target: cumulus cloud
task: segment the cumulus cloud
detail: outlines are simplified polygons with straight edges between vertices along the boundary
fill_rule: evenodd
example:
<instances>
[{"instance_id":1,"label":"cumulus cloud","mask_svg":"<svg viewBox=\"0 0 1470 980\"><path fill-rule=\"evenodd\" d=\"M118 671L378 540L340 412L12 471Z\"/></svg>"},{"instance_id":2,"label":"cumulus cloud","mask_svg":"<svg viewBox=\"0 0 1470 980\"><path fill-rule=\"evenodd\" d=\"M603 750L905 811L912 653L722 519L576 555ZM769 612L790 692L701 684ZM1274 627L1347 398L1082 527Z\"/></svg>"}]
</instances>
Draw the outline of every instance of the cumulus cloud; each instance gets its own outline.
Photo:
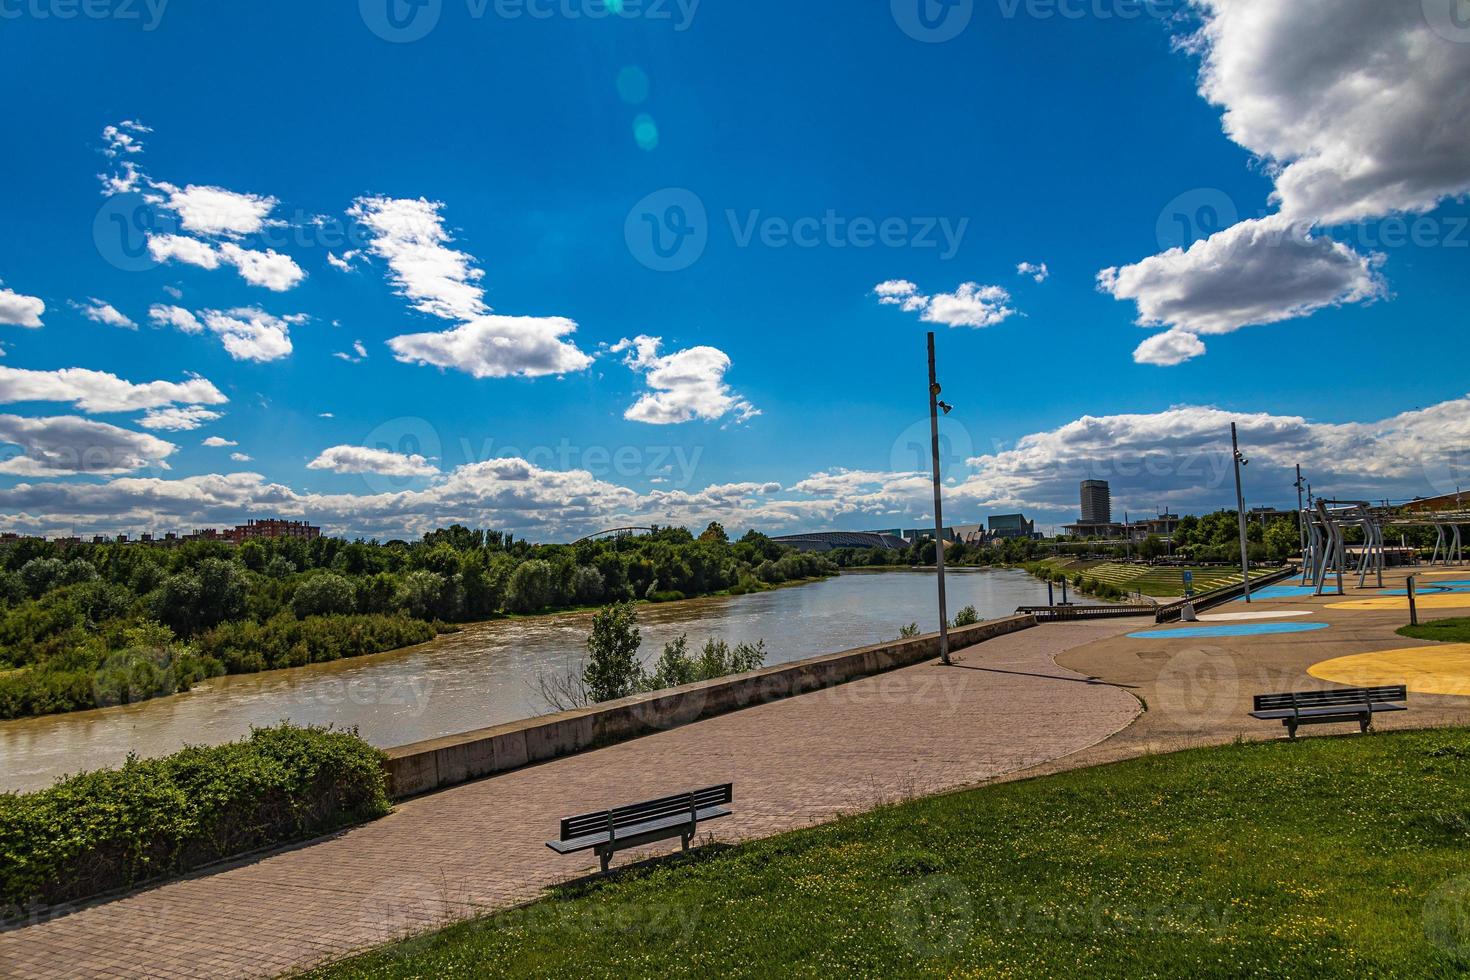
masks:
<instances>
[{"instance_id":1,"label":"cumulus cloud","mask_svg":"<svg viewBox=\"0 0 1470 980\"><path fill-rule=\"evenodd\" d=\"M1316 234L1279 216L1243 221L1185 249L1176 248L1126 267L1101 270L1098 277L1098 288L1116 298L1136 302L1141 326L1172 326L1174 333L1224 334L1251 324L1266 324L1307 316L1325 307L1375 300L1387 295L1387 285L1378 271L1382 256L1363 256L1346 245ZM1178 349L1176 341L1157 342ZM1203 353L1202 343L1194 353Z\"/></svg>"},{"instance_id":2,"label":"cumulus cloud","mask_svg":"<svg viewBox=\"0 0 1470 980\"><path fill-rule=\"evenodd\" d=\"M564 337L577 329L576 323L567 318L484 315L447 331L404 335L391 338L387 342L397 361L463 371L477 378L534 377L562 374L583 370L591 364L592 359Z\"/></svg>"},{"instance_id":3,"label":"cumulus cloud","mask_svg":"<svg viewBox=\"0 0 1470 980\"><path fill-rule=\"evenodd\" d=\"M230 453L230 459L233 461L243 463L253 461L253 457L241 452Z\"/></svg>"},{"instance_id":4,"label":"cumulus cloud","mask_svg":"<svg viewBox=\"0 0 1470 980\"><path fill-rule=\"evenodd\" d=\"M149 410L138 422L142 427L154 430L175 431L188 431L196 429L209 422L216 421L223 417L222 413L216 412L197 405Z\"/></svg>"},{"instance_id":5,"label":"cumulus cloud","mask_svg":"<svg viewBox=\"0 0 1470 980\"><path fill-rule=\"evenodd\" d=\"M626 410L624 417L630 420L660 425L682 423L697 419L717 420L733 414L735 422L742 422L760 414L759 410L730 389L724 380L732 361L723 351L704 345L660 356L661 338L642 335L631 340L625 339L609 349L613 353L627 353L624 363L633 370L642 374L650 390Z\"/></svg>"},{"instance_id":6,"label":"cumulus cloud","mask_svg":"<svg viewBox=\"0 0 1470 980\"><path fill-rule=\"evenodd\" d=\"M251 284L277 292L283 292L292 289L305 278L306 274L292 258L271 249L263 251L244 249L231 242L226 242L219 249L220 258L236 267L241 277Z\"/></svg>"},{"instance_id":7,"label":"cumulus cloud","mask_svg":"<svg viewBox=\"0 0 1470 980\"><path fill-rule=\"evenodd\" d=\"M218 337L227 353L234 359L258 362L269 362L291 355L293 347L289 334L290 326L305 322L305 315L278 317L257 308L238 308L228 311L207 310L202 314L204 326Z\"/></svg>"},{"instance_id":8,"label":"cumulus cloud","mask_svg":"<svg viewBox=\"0 0 1470 980\"><path fill-rule=\"evenodd\" d=\"M160 304L154 304L149 311L149 318L157 326L171 326L187 334L199 334L203 332L204 326L193 313L180 307Z\"/></svg>"},{"instance_id":9,"label":"cumulus cloud","mask_svg":"<svg viewBox=\"0 0 1470 980\"><path fill-rule=\"evenodd\" d=\"M160 207L177 215L183 230L199 236L236 238L258 233L266 227L269 217L279 202L273 197L231 191L220 187L189 185L181 189L164 181L152 185L162 192Z\"/></svg>"},{"instance_id":10,"label":"cumulus cloud","mask_svg":"<svg viewBox=\"0 0 1470 980\"><path fill-rule=\"evenodd\" d=\"M889 280L875 286L873 291L882 305L895 305L907 312L920 312L922 321L956 327L961 326L981 328L999 324L1016 313L1008 304L1012 298L1004 288L994 285L983 285L973 282L962 283L954 292L928 295L919 292L916 284L906 280Z\"/></svg>"},{"instance_id":11,"label":"cumulus cloud","mask_svg":"<svg viewBox=\"0 0 1470 980\"><path fill-rule=\"evenodd\" d=\"M388 264L391 280L401 295L410 300L415 309L447 320L468 321L490 312L484 301L484 291L478 284L485 272L475 266L473 256L448 246L454 240L445 228L440 212L444 204L423 199L396 199L384 197L365 197L357 200L347 214L363 223L373 236L369 250Z\"/></svg>"},{"instance_id":12,"label":"cumulus cloud","mask_svg":"<svg viewBox=\"0 0 1470 980\"><path fill-rule=\"evenodd\" d=\"M138 325L131 319L119 311L110 304L92 297L87 303L73 303L72 306L93 322L125 329L136 330Z\"/></svg>"},{"instance_id":13,"label":"cumulus cloud","mask_svg":"<svg viewBox=\"0 0 1470 980\"><path fill-rule=\"evenodd\" d=\"M178 307L156 305L150 309L150 318L156 325L173 327L189 334L198 334L207 331L219 337L224 348L233 359L260 362L275 361L290 355L294 349L289 335L290 327L304 323L310 318L305 315L276 316L254 307L235 308L227 311L207 310L197 315Z\"/></svg>"},{"instance_id":14,"label":"cumulus cloud","mask_svg":"<svg viewBox=\"0 0 1470 980\"><path fill-rule=\"evenodd\" d=\"M236 447L239 443L219 436L210 436L202 441L202 445L208 447L213 448Z\"/></svg>"},{"instance_id":15,"label":"cumulus cloud","mask_svg":"<svg viewBox=\"0 0 1470 980\"><path fill-rule=\"evenodd\" d=\"M112 475L153 466L167 469L165 459L177 449L174 445L152 436L73 416L34 418L0 414L0 443L16 446L20 452L0 462L0 474L16 476Z\"/></svg>"},{"instance_id":16,"label":"cumulus cloud","mask_svg":"<svg viewBox=\"0 0 1470 980\"><path fill-rule=\"evenodd\" d=\"M229 399L205 378L194 376L183 382L156 381L134 384L109 373L79 368L70 368L51 371L32 370L0 366L0 403L41 402L69 402L78 410L89 413L104 413L159 409L176 404L199 405L217 405L226 403Z\"/></svg>"},{"instance_id":17,"label":"cumulus cloud","mask_svg":"<svg viewBox=\"0 0 1470 980\"><path fill-rule=\"evenodd\" d=\"M394 453L390 451L357 446L339 445L325 450L315 459L306 465L308 469L357 474L364 473L398 477L422 477L438 475L438 469L422 455Z\"/></svg>"},{"instance_id":18,"label":"cumulus cloud","mask_svg":"<svg viewBox=\"0 0 1470 980\"><path fill-rule=\"evenodd\" d=\"M1206 353L1206 345L1194 334L1178 329L1172 329L1152 336L1141 343L1134 353L1135 363L1163 366L1173 366Z\"/></svg>"},{"instance_id":19,"label":"cumulus cloud","mask_svg":"<svg viewBox=\"0 0 1470 980\"><path fill-rule=\"evenodd\" d=\"M1029 276L1038 284L1046 281L1050 275L1047 263L1034 263L1022 261L1017 267L1017 273L1024 276Z\"/></svg>"},{"instance_id":20,"label":"cumulus cloud","mask_svg":"<svg viewBox=\"0 0 1470 980\"><path fill-rule=\"evenodd\" d=\"M39 328L43 325L41 318L47 308L41 299L21 294L7 288L0 288L0 324L19 326L29 328Z\"/></svg>"},{"instance_id":21,"label":"cumulus cloud","mask_svg":"<svg viewBox=\"0 0 1470 980\"><path fill-rule=\"evenodd\" d=\"M1326 0L1192 0L1204 23L1182 46L1200 56L1199 94L1222 110L1226 135L1259 157L1276 184L1270 202L1280 210L1268 218L1247 220L1185 250L1176 249L1121 269L1104 269L1098 280L1105 292L1138 303L1139 323L1195 333L1226 333L1244 326L1302 318L1327 307L1374 300L1387 294L1376 255L1363 255L1317 231L1346 223L1432 210L1441 200L1470 193L1470 103L1460 96L1470 84L1470 46L1447 37L1458 0ZM1139 351L1180 347L1175 337Z\"/></svg>"},{"instance_id":22,"label":"cumulus cloud","mask_svg":"<svg viewBox=\"0 0 1470 980\"><path fill-rule=\"evenodd\" d=\"M150 235L147 242L150 255L155 262L164 263L175 260L210 270L218 269L221 262L221 257L214 247L208 243L184 236L170 234Z\"/></svg>"}]
</instances>

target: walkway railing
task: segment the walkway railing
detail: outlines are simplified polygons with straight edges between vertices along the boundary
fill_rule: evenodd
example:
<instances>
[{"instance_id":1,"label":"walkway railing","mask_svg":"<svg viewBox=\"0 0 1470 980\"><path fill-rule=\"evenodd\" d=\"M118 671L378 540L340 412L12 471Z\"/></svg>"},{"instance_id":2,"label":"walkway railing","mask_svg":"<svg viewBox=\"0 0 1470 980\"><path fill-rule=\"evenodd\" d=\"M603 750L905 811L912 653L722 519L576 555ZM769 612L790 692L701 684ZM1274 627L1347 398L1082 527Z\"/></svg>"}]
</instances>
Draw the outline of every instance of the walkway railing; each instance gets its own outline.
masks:
<instances>
[{"instance_id":1,"label":"walkway railing","mask_svg":"<svg viewBox=\"0 0 1470 980\"><path fill-rule=\"evenodd\" d=\"M1017 614L1029 614L1035 616L1038 622L1054 622L1084 619L1113 618L1154 615L1155 605L1130 605L1027 606L1017 608Z\"/></svg>"},{"instance_id":2,"label":"walkway railing","mask_svg":"<svg viewBox=\"0 0 1470 980\"><path fill-rule=\"evenodd\" d=\"M1244 583L1239 583L1203 593L1158 607L1155 616L1157 624L1178 621L1185 605L1191 603L1197 611L1209 608L1241 597L1244 592ZM1275 583L1299 574L1299 568L1293 565L1289 565L1274 573L1250 580L1252 590Z\"/></svg>"}]
</instances>

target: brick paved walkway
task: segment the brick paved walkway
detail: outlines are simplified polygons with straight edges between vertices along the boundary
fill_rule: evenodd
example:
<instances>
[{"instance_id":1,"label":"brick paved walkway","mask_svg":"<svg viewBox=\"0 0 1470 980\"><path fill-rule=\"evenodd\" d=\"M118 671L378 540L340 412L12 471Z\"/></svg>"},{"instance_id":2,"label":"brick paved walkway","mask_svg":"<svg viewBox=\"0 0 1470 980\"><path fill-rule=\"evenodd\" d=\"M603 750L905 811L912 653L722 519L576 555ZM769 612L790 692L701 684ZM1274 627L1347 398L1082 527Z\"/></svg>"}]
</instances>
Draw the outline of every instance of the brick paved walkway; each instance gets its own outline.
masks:
<instances>
[{"instance_id":1,"label":"brick paved walkway","mask_svg":"<svg viewBox=\"0 0 1470 980\"><path fill-rule=\"evenodd\" d=\"M727 780L735 782L736 816L710 825L714 838L729 841L769 835L889 801L964 786L1080 751L1126 726L1139 712L1139 702L1123 691L1056 666L1052 658L1065 650L1126 631L1128 620L1043 626L962 651L956 668L922 665L712 719L585 754L568 757L402 803L391 816L324 841L166 885L0 935L0 977L160 976L165 977L273 976L341 956L424 928L533 898L547 885L593 869L596 859L559 857L543 846L563 815Z\"/></svg>"}]
</instances>

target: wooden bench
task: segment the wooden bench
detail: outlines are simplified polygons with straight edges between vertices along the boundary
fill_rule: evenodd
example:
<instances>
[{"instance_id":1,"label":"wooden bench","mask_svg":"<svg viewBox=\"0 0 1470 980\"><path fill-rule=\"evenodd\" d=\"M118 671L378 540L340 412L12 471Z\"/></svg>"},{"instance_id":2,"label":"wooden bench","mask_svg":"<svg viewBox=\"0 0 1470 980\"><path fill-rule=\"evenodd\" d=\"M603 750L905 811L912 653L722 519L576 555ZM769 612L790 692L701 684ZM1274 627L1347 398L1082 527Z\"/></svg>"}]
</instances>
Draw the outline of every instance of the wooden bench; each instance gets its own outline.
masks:
<instances>
[{"instance_id":1,"label":"wooden bench","mask_svg":"<svg viewBox=\"0 0 1470 980\"><path fill-rule=\"evenodd\" d=\"M733 784L728 783L675 795L561 819L559 839L546 842L548 847L562 855L591 849L599 856L602 873L607 873L612 855L618 851L676 837L682 838L683 850L687 851L700 823L706 821L732 815Z\"/></svg>"},{"instance_id":2,"label":"wooden bench","mask_svg":"<svg viewBox=\"0 0 1470 980\"><path fill-rule=\"evenodd\" d=\"M1264 720L1280 720L1287 729L1290 738L1294 740L1299 725L1358 721L1361 731L1366 732L1371 728L1373 715L1382 712L1408 710L1402 702L1407 698L1406 686L1398 685L1256 695L1252 717Z\"/></svg>"}]
</instances>

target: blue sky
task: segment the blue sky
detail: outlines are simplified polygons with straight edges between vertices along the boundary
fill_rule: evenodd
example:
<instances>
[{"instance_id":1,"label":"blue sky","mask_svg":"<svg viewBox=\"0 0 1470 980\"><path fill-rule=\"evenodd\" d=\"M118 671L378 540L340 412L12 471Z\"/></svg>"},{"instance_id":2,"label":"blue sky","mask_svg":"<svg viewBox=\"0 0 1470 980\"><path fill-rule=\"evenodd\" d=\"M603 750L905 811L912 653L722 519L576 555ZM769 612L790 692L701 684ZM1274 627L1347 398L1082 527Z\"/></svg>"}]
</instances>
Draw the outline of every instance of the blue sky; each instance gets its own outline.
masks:
<instances>
[{"instance_id":1,"label":"blue sky","mask_svg":"<svg viewBox=\"0 0 1470 980\"><path fill-rule=\"evenodd\" d=\"M8 527L53 533L182 528L280 514L312 518L343 534L399 534L459 519L553 539L626 520L794 528L910 525L931 510L913 446L926 412L924 332L936 330L947 401L949 516L961 522L1019 508L1049 524L1073 518L1078 478L1111 478L1118 507L1200 509L1232 500L1217 460L1233 419L1256 458L1252 503L1287 504L1292 462L1333 493L1396 499L1455 489L1470 418L1464 373L1470 171L1470 39L1450 0L1280 4L1249 0L1139 4L1131 0L899 0L836 13L831 5L633 3L611 18L592 0L373 0L335 5L154 2L10 0L0 3L0 71L8 87L9 152L0 157L1 440L0 513Z\"/></svg>"}]
</instances>

